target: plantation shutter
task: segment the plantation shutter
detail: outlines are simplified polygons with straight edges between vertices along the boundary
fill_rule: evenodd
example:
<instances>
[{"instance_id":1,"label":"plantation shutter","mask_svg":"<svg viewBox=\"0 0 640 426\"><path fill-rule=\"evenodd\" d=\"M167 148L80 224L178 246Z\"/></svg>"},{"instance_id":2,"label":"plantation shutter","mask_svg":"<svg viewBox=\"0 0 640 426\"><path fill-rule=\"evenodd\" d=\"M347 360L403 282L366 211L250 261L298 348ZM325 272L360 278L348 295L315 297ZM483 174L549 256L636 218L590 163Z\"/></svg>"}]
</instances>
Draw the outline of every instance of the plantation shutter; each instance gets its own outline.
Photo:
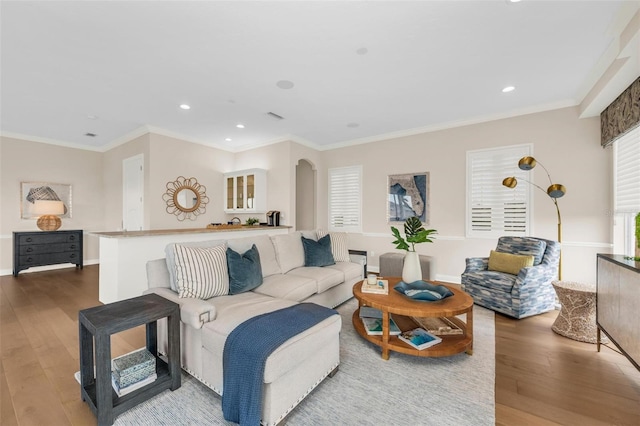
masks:
<instances>
[{"instance_id":1,"label":"plantation shutter","mask_svg":"<svg viewBox=\"0 0 640 426\"><path fill-rule=\"evenodd\" d=\"M527 172L520 170L517 165L520 158L530 155L531 145L521 145L494 149L471 151L467 152L467 237L494 237L504 235L527 235L529 231L530 201L530 186L525 180ZM502 185L503 178L514 176L520 182L515 188L511 189Z\"/></svg>"},{"instance_id":2,"label":"plantation shutter","mask_svg":"<svg viewBox=\"0 0 640 426\"><path fill-rule=\"evenodd\" d=\"M614 211L617 213L635 213L640 212L640 126L636 126L634 129L618 139L613 143L614 147Z\"/></svg>"},{"instance_id":3,"label":"plantation shutter","mask_svg":"<svg viewBox=\"0 0 640 426\"><path fill-rule=\"evenodd\" d=\"M362 166L352 166L350 167L334 168L328 170L329 185L328 184L329 208L329 231L355 232L361 232L361 222Z\"/></svg>"}]
</instances>

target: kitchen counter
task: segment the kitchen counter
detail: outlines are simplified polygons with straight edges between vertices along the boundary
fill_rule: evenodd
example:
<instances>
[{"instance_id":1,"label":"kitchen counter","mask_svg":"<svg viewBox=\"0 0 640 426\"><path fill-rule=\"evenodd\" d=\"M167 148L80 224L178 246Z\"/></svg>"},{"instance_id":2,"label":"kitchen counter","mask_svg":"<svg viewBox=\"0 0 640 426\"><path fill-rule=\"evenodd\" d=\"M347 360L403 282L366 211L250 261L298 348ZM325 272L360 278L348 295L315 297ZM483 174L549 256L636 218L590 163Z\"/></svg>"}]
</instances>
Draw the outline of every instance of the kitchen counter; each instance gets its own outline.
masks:
<instances>
[{"instance_id":1,"label":"kitchen counter","mask_svg":"<svg viewBox=\"0 0 640 426\"><path fill-rule=\"evenodd\" d=\"M165 229L134 231L90 232L99 237L100 257L99 284L99 300L103 303L110 303L142 295L143 291L147 289L146 265L148 261L165 257L165 247L171 243L179 243L215 240L221 242L234 239L265 235L269 236L289 233L291 226L255 226L233 225L218 225L205 228L183 229Z\"/></svg>"},{"instance_id":2,"label":"kitchen counter","mask_svg":"<svg viewBox=\"0 0 640 426\"><path fill-rule=\"evenodd\" d=\"M117 231L91 232L89 233L99 237L112 238L122 238L141 237L165 235L198 234L214 233L237 231L269 231L285 229L290 229L290 226L270 226L262 225L258 226L250 225L211 225L206 228L165 229L132 231Z\"/></svg>"}]
</instances>

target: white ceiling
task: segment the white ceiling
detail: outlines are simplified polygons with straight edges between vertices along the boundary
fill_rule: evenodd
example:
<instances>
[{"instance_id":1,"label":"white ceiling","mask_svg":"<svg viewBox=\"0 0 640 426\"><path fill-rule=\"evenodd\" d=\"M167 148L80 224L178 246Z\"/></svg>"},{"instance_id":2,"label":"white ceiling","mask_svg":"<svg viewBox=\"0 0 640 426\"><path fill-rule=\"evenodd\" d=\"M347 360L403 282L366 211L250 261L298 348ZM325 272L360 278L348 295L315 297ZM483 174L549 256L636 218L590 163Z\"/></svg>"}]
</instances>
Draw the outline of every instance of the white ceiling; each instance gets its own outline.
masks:
<instances>
[{"instance_id":1,"label":"white ceiling","mask_svg":"<svg viewBox=\"0 0 640 426\"><path fill-rule=\"evenodd\" d=\"M488 1L415 1L409 2L307 1L201 1L197 2L123 1L51 1L47 2L1 1L1 130L3 134L103 151L148 130L234 151L287 139L296 140L321 149L554 108L580 104L616 58L619 32L639 7L639 1ZM638 49L628 49L635 62L614 84L613 92L584 110L586 115L600 113L602 101L609 102L640 74ZM292 89L280 89L275 83L284 80L295 83ZM500 92L508 84L517 88L509 94ZM282 121L267 116L268 111L281 115ZM178 108L183 102L192 107L187 111Z\"/></svg>"}]
</instances>

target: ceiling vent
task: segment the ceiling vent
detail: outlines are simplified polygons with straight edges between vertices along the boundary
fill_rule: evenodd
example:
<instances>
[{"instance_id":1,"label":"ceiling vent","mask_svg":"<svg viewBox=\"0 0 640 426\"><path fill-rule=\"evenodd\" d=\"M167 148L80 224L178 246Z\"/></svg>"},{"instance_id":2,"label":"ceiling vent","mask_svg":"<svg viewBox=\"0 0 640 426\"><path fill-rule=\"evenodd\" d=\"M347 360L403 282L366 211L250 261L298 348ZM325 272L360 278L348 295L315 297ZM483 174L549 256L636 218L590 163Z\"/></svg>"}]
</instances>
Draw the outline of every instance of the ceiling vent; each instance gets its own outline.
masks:
<instances>
[{"instance_id":1,"label":"ceiling vent","mask_svg":"<svg viewBox=\"0 0 640 426\"><path fill-rule=\"evenodd\" d=\"M273 112L269 112L265 114L274 119L278 120L282 120L285 118Z\"/></svg>"},{"instance_id":2,"label":"ceiling vent","mask_svg":"<svg viewBox=\"0 0 640 426\"><path fill-rule=\"evenodd\" d=\"M87 132L89 133L85 133L85 136L92 137L96 137L97 135L98 134Z\"/></svg>"}]
</instances>

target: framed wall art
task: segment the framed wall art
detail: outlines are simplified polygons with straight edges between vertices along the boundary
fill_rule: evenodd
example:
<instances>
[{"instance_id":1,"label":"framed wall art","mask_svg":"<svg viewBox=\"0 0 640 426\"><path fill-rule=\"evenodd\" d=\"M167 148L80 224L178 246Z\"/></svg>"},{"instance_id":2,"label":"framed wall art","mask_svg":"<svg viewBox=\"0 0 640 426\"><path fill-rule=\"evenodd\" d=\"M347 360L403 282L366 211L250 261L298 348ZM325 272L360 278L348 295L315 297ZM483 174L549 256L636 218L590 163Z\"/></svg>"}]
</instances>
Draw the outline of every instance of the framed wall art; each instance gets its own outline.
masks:
<instances>
[{"instance_id":1,"label":"framed wall art","mask_svg":"<svg viewBox=\"0 0 640 426\"><path fill-rule=\"evenodd\" d=\"M404 222L408 217L416 216L426 225L429 221L429 172L423 172L421 173L413 173L393 175L388 175L388 222Z\"/></svg>"},{"instance_id":2,"label":"framed wall art","mask_svg":"<svg viewBox=\"0 0 640 426\"><path fill-rule=\"evenodd\" d=\"M72 218L72 187L68 184L62 184L42 182L21 182L20 197L21 219L32 219L36 217L32 214L32 208L36 200L45 200L62 201L64 204L64 214L59 216L61 218Z\"/></svg>"}]
</instances>

